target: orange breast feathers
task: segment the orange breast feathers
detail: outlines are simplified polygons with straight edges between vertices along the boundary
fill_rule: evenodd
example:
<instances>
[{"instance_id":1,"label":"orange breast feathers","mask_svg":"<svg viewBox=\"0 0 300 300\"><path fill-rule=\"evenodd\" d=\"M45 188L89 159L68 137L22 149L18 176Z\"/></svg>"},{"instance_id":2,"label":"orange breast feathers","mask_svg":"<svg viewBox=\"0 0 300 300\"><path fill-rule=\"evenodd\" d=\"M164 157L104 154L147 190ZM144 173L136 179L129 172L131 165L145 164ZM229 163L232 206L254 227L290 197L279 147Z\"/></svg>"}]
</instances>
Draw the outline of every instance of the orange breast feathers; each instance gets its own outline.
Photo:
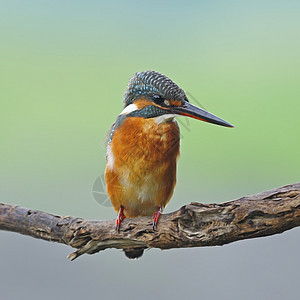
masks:
<instances>
[{"instance_id":1,"label":"orange breast feathers","mask_svg":"<svg viewBox=\"0 0 300 300\"><path fill-rule=\"evenodd\" d=\"M156 211L158 207L164 208L171 198L176 182L176 166L179 153L179 129L176 121L157 124L154 119L146 119L138 117L127 117L119 127L115 129L113 137L108 146L107 153L107 164L105 173L105 177L107 192L116 211L119 211L120 207L124 206L124 213L126 217L133 217L151 215Z\"/></svg>"}]
</instances>

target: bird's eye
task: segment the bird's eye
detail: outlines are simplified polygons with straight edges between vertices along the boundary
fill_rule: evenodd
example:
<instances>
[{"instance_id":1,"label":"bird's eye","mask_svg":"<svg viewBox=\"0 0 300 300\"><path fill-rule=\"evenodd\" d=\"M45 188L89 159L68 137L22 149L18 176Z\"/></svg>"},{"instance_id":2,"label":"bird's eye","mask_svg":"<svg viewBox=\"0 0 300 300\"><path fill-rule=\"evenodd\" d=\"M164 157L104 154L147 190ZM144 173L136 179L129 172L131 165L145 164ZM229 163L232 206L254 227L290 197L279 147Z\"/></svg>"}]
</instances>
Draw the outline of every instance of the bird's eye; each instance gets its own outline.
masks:
<instances>
[{"instance_id":1,"label":"bird's eye","mask_svg":"<svg viewBox=\"0 0 300 300\"><path fill-rule=\"evenodd\" d=\"M163 103L165 99L160 96L161 95L153 94L153 101L157 104L162 104Z\"/></svg>"}]
</instances>

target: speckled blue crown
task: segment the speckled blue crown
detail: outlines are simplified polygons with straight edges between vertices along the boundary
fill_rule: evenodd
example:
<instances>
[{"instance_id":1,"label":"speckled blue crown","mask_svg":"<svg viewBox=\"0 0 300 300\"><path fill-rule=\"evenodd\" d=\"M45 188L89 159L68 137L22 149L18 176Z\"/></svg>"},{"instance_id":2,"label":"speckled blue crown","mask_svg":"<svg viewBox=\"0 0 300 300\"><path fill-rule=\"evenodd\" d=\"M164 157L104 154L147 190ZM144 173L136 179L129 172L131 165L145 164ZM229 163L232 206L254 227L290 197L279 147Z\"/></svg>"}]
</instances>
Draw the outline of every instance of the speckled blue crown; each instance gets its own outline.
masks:
<instances>
[{"instance_id":1,"label":"speckled blue crown","mask_svg":"<svg viewBox=\"0 0 300 300\"><path fill-rule=\"evenodd\" d=\"M155 94L160 96L168 100L172 99L182 101L187 101L187 98L183 90L169 78L155 71L142 71L134 74L130 80L126 91L124 95L124 107L125 107L133 103L134 100L141 97L151 97Z\"/></svg>"}]
</instances>

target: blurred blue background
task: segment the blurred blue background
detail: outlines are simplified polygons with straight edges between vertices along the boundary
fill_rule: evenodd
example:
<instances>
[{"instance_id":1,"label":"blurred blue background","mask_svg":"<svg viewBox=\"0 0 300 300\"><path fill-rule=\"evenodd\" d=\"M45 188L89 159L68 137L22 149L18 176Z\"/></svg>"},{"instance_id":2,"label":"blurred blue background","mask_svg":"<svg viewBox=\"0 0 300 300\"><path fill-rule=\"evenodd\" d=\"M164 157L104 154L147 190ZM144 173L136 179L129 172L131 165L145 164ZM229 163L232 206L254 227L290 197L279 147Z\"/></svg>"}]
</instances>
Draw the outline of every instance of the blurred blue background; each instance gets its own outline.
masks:
<instances>
[{"instance_id":1,"label":"blurred blue background","mask_svg":"<svg viewBox=\"0 0 300 300\"><path fill-rule=\"evenodd\" d=\"M92 196L92 187L95 180L105 172L105 134L122 109L122 97L129 79L136 71L155 70L168 76L189 94L191 103L200 102L207 110L237 126L233 129L219 127L195 120L180 119L182 140L178 172L178 183L173 197L165 212L172 211L191 201L207 202L222 202L299 181L300 75L300 1L126 1L18 1L0 1L1 74L0 87L0 167L0 201L61 215L72 215L89 219L114 219L116 214L112 208L99 205ZM0 277L1 299L99 299L151 299L155 298L250 299L296 299L298 294L300 233L298 228L280 235L238 242L221 247L161 251L154 249L146 252L139 261L129 261L121 251L109 250L90 256L86 255L71 263L64 257L73 250L63 245L46 242L7 232L0 232Z\"/></svg>"}]
</instances>

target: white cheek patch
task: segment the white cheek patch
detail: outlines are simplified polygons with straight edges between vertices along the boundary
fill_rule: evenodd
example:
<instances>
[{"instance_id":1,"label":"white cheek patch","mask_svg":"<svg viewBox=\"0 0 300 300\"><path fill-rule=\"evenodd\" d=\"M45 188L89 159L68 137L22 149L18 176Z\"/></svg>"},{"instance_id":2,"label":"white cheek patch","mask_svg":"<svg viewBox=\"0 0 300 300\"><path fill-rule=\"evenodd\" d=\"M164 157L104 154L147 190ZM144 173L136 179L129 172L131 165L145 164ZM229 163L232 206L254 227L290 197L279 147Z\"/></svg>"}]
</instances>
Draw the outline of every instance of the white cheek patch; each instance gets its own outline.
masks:
<instances>
[{"instance_id":1,"label":"white cheek patch","mask_svg":"<svg viewBox=\"0 0 300 300\"><path fill-rule=\"evenodd\" d=\"M123 111L122 111L120 115L128 114L129 113L137 110L138 109L136 105L135 104L131 104L127 106L126 106Z\"/></svg>"},{"instance_id":2,"label":"white cheek patch","mask_svg":"<svg viewBox=\"0 0 300 300\"><path fill-rule=\"evenodd\" d=\"M155 118L154 118L156 123L159 124L163 123L170 122L174 121L174 117L178 116L175 114L164 114L166 115L159 116Z\"/></svg>"}]
</instances>

